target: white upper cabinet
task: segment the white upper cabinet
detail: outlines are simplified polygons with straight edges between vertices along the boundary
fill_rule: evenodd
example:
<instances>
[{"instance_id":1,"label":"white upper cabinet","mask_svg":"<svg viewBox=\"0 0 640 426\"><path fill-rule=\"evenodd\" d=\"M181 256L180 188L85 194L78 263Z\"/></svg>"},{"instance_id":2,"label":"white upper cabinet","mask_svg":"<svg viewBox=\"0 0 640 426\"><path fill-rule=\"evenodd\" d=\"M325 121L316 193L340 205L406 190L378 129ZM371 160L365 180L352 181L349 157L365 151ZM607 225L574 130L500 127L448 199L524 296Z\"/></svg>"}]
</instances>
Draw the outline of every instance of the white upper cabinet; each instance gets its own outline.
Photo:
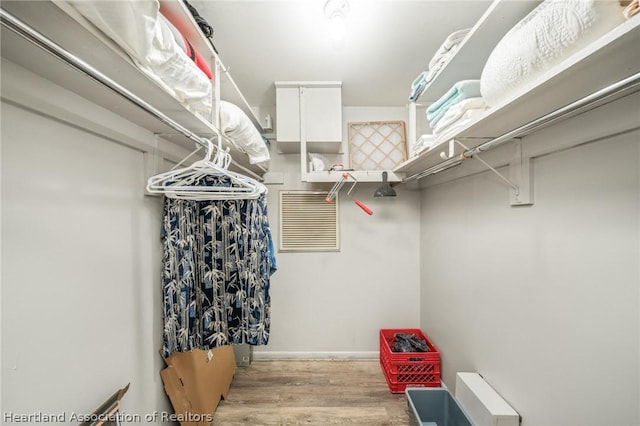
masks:
<instances>
[{"instance_id":1,"label":"white upper cabinet","mask_svg":"<svg viewBox=\"0 0 640 426\"><path fill-rule=\"evenodd\" d=\"M301 99L303 103L303 108L305 112L306 138L307 142L342 142L342 102L341 87L301 87Z\"/></svg>"},{"instance_id":2,"label":"white upper cabinet","mask_svg":"<svg viewBox=\"0 0 640 426\"><path fill-rule=\"evenodd\" d=\"M343 131L342 88L341 82L324 81L319 82L289 81L275 83L276 91L276 138L279 151L283 153L300 153L301 171L301 180L307 182L335 182L343 178L343 170L332 170L332 163L324 164L324 169L312 170L309 166L309 154L329 154L326 159L339 158L336 162L348 166L348 151L345 147L346 143L343 139ZM382 178L382 170L349 170L350 176L360 182L380 182ZM389 182L401 181L405 174L388 171Z\"/></svg>"},{"instance_id":3,"label":"white upper cabinet","mask_svg":"<svg viewBox=\"0 0 640 426\"><path fill-rule=\"evenodd\" d=\"M278 142L287 143L291 142L300 143L300 89L297 87L282 87L276 89L276 137Z\"/></svg>"},{"instance_id":4,"label":"white upper cabinet","mask_svg":"<svg viewBox=\"0 0 640 426\"><path fill-rule=\"evenodd\" d=\"M336 153L341 151L342 145L342 95L340 82L276 82L276 137L280 151L285 153L302 152L315 152Z\"/></svg>"}]
</instances>

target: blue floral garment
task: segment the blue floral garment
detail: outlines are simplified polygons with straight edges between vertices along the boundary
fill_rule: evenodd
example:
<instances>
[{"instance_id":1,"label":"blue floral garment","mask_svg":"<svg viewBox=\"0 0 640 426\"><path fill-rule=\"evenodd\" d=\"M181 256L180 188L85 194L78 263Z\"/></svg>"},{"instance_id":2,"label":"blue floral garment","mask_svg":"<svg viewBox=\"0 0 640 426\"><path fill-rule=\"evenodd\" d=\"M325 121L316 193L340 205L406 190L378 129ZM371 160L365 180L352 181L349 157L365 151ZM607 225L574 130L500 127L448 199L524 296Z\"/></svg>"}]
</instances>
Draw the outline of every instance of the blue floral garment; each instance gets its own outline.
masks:
<instances>
[{"instance_id":1,"label":"blue floral garment","mask_svg":"<svg viewBox=\"0 0 640 426\"><path fill-rule=\"evenodd\" d=\"M268 343L270 324L270 276L275 270L275 260L267 214L266 197L262 196L254 200L219 200L197 201L165 198L164 207L163 242L164 249L163 264L164 326L163 354L166 358L175 352L189 351L195 348L207 349L230 343L247 343L253 345L264 345Z\"/></svg>"}]
</instances>

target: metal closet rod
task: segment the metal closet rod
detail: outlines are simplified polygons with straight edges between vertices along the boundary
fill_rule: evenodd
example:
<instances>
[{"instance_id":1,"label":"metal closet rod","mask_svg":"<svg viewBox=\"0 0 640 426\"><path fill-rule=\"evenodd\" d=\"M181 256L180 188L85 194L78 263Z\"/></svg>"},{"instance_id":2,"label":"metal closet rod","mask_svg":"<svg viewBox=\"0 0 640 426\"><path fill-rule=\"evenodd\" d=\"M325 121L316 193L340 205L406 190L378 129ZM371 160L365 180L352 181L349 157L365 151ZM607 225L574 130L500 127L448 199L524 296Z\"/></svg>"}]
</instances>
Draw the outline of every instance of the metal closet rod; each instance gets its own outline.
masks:
<instances>
[{"instance_id":1,"label":"metal closet rod","mask_svg":"<svg viewBox=\"0 0 640 426\"><path fill-rule=\"evenodd\" d=\"M403 179L402 184L415 180L423 178L429 175L437 173L458 165L465 159L494 148L507 142L560 120L571 114L576 114L598 103L606 102L608 99L630 91L637 91L640 87L640 73L636 73L567 105L506 133L465 151L460 154L422 171Z\"/></svg>"},{"instance_id":2,"label":"metal closet rod","mask_svg":"<svg viewBox=\"0 0 640 426\"><path fill-rule=\"evenodd\" d=\"M195 134L160 111L115 81L34 29L10 13L0 7L0 20L2 25L15 33L93 80L101 84L137 106L157 119L204 148L208 146L207 140ZM239 164L232 159L233 164L247 173L259 179L259 175ZM222 137L221 133L216 129L216 137Z\"/></svg>"}]
</instances>

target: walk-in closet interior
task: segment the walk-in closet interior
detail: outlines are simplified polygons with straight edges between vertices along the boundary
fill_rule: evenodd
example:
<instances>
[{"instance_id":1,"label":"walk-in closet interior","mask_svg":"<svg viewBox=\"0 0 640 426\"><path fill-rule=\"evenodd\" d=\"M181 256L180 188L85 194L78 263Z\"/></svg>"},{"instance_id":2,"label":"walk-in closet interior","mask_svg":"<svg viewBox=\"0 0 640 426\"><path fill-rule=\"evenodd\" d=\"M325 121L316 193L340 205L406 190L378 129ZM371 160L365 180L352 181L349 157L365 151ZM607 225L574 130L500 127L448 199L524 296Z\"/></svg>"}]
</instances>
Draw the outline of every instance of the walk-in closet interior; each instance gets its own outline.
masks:
<instances>
[{"instance_id":1,"label":"walk-in closet interior","mask_svg":"<svg viewBox=\"0 0 640 426\"><path fill-rule=\"evenodd\" d=\"M118 0L1 1L1 380L0 423L243 425L407 425L640 426L640 0L396 0Z\"/></svg>"}]
</instances>

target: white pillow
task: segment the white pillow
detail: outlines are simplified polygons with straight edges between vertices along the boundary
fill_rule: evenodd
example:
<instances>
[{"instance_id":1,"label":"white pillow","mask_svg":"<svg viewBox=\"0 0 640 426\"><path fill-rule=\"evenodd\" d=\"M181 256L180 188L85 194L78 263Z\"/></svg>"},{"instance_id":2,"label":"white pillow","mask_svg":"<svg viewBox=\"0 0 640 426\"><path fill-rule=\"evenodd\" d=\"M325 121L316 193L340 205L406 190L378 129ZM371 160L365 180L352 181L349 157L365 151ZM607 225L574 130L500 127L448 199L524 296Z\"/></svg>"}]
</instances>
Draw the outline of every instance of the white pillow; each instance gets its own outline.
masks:
<instances>
[{"instance_id":1,"label":"white pillow","mask_svg":"<svg viewBox=\"0 0 640 426\"><path fill-rule=\"evenodd\" d=\"M494 106L509 96L524 83L532 80L589 44L624 21L621 8L617 0L545 0L510 30L499 42L490 55L484 67L481 77L481 94L488 106Z\"/></svg>"},{"instance_id":2,"label":"white pillow","mask_svg":"<svg viewBox=\"0 0 640 426\"><path fill-rule=\"evenodd\" d=\"M251 164L266 163L270 158L268 147L259 132L244 112L237 105L225 101L221 101L220 106L220 115L221 129L222 133L231 139L241 149L247 153Z\"/></svg>"},{"instance_id":3,"label":"white pillow","mask_svg":"<svg viewBox=\"0 0 640 426\"><path fill-rule=\"evenodd\" d=\"M212 86L209 80L186 54L181 46L177 44L166 20L159 12L159 0L111 1L88 1L72 0L68 3L126 52L143 72L157 82L187 108L206 119L211 116L212 98Z\"/></svg>"}]
</instances>

